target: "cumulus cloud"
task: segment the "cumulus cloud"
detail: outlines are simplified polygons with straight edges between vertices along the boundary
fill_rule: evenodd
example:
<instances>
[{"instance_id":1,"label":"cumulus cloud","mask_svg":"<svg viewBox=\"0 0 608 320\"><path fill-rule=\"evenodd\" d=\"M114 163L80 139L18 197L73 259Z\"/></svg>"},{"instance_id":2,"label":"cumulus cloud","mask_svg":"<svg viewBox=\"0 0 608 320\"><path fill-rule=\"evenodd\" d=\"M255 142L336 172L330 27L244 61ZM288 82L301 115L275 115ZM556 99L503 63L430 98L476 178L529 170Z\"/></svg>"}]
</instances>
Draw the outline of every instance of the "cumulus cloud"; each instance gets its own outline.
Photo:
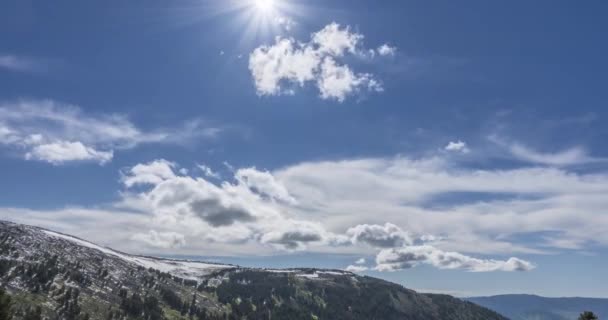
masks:
<instances>
[{"instance_id":1,"label":"cumulus cloud","mask_svg":"<svg viewBox=\"0 0 608 320\"><path fill-rule=\"evenodd\" d=\"M575 241L580 245L594 243L608 244L608 238L604 231L608 223L608 217L604 214L608 201L604 195L608 192L608 175L603 172L584 173L549 167L524 167L504 169L478 168L474 166L460 167L447 158L435 157L422 158L395 157L301 163L272 173L305 208L299 209L300 215L315 219L322 219L329 230L344 230L361 224L382 225L388 221L411 233L414 238L430 243L444 250L471 253L501 254L526 253L546 253L558 248L542 240L535 242L521 240L520 234L532 236L558 231L560 239ZM450 202L435 207L436 200L450 196Z\"/></svg>"},{"instance_id":2,"label":"cumulus cloud","mask_svg":"<svg viewBox=\"0 0 608 320\"><path fill-rule=\"evenodd\" d=\"M366 224L353 227L348 229L346 233L351 239L352 243L363 243L375 247L384 248L397 247L413 243L409 235L396 225L389 223L382 225L370 225Z\"/></svg>"},{"instance_id":3,"label":"cumulus cloud","mask_svg":"<svg viewBox=\"0 0 608 320\"><path fill-rule=\"evenodd\" d=\"M456 252L447 252L428 245L421 246L409 246L398 248L385 249L379 252L376 258L376 270L381 271L395 271L412 268L419 264L423 263L428 264L441 269L463 269L475 272L504 271L529 271L534 269L534 265L529 262L516 258L511 258L507 260L490 260L473 258Z\"/></svg>"},{"instance_id":4,"label":"cumulus cloud","mask_svg":"<svg viewBox=\"0 0 608 320\"><path fill-rule=\"evenodd\" d=\"M382 56L392 56L396 54L397 48L389 45L388 44L384 44L377 48L377 50L378 54Z\"/></svg>"},{"instance_id":5,"label":"cumulus cloud","mask_svg":"<svg viewBox=\"0 0 608 320\"><path fill-rule=\"evenodd\" d=\"M224 180L219 186L202 177L180 176L175 173L178 168L174 163L161 159L145 164L139 164L123 173L122 182L128 188L141 185L144 189L126 193L123 205L133 210L153 213L158 221L163 221L163 225L181 225L186 224L190 227L198 226L194 234L199 234L212 241L223 242L236 242L253 241L288 250L302 250L310 243L330 241L332 236L317 223L289 218L275 200L288 204L294 201L286 190L269 172L259 171L253 168L240 169L235 172L234 183Z\"/></svg>"},{"instance_id":6,"label":"cumulus cloud","mask_svg":"<svg viewBox=\"0 0 608 320\"><path fill-rule=\"evenodd\" d=\"M257 48L250 54L249 66L258 95L269 95L292 94L297 87L302 87L308 82L315 83L322 99L332 99L342 102L348 96L361 91L382 91L381 83L370 73L357 73L348 65L339 63L337 60L348 54L357 56L366 50L360 49L363 38L363 35L351 31L349 26L343 27L336 23L331 23L318 32L312 34L310 42L298 42L291 38L283 38L277 37L273 45L265 45Z\"/></svg>"},{"instance_id":7,"label":"cumulus cloud","mask_svg":"<svg viewBox=\"0 0 608 320\"><path fill-rule=\"evenodd\" d=\"M325 233L325 231L317 224L300 221L295 222L291 222L288 227L282 226L277 226L276 230L272 230L263 234L260 239L262 243L272 244L290 250L304 249L308 243L321 242Z\"/></svg>"},{"instance_id":8,"label":"cumulus cloud","mask_svg":"<svg viewBox=\"0 0 608 320\"><path fill-rule=\"evenodd\" d=\"M43 144L33 146L31 150L25 154L25 159L30 160L36 160L45 161L54 164L62 164L69 161L95 161L104 164L110 161L113 157L113 151L98 151L91 147L87 147L80 142L58 141L53 143Z\"/></svg>"},{"instance_id":9,"label":"cumulus cloud","mask_svg":"<svg viewBox=\"0 0 608 320\"><path fill-rule=\"evenodd\" d=\"M296 204L296 201L282 184L278 182L270 172L266 171L260 171L254 168L246 168L236 170L235 177L241 184L245 185L255 192L280 201L284 201L292 204Z\"/></svg>"},{"instance_id":10,"label":"cumulus cloud","mask_svg":"<svg viewBox=\"0 0 608 320\"><path fill-rule=\"evenodd\" d=\"M186 244L185 236L181 234L174 232L158 232L154 230L151 230L147 233L138 233L132 236L132 240L142 242L147 244L153 247L160 248L170 249L171 248L177 248L185 246Z\"/></svg>"},{"instance_id":11,"label":"cumulus cloud","mask_svg":"<svg viewBox=\"0 0 608 320\"><path fill-rule=\"evenodd\" d=\"M355 273L359 273L364 272L369 270L369 267L365 266L366 260L363 258L359 258L361 259L356 260L353 265L350 265L345 268L345 271L353 272Z\"/></svg>"},{"instance_id":12,"label":"cumulus cloud","mask_svg":"<svg viewBox=\"0 0 608 320\"><path fill-rule=\"evenodd\" d=\"M364 272L369 270L369 268L364 266L358 265L350 265L345 268L345 271L347 271L355 273L359 273Z\"/></svg>"},{"instance_id":13,"label":"cumulus cloud","mask_svg":"<svg viewBox=\"0 0 608 320\"><path fill-rule=\"evenodd\" d=\"M156 185L166 180L177 177L174 171L176 164L163 159L155 160L151 162L143 164L138 164L127 170L127 172L123 173L121 179L125 186L130 188L136 185Z\"/></svg>"},{"instance_id":14,"label":"cumulus cloud","mask_svg":"<svg viewBox=\"0 0 608 320\"><path fill-rule=\"evenodd\" d=\"M470 149L468 148L467 143L459 140L460 141L452 141L447 144L444 148L446 151L456 152L465 154L470 152Z\"/></svg>"},{"instance_id":15,"label":"cumulus cloud","mask_svg":"<svg viewBox=\"0 0 608 320\"><path fill-rule=\"evenodd\" d=\"M342 161L326 168L319 167L303 176L296 175L296 167L277 172L259 171L254 168L235 169L233 179L212 182L205 177L187 175L176 163L160 159L123 170L121 180L126 189L121 194L122 200L104 209L71 208L53 212L1 209L0 214L8 214L25 222L42 222L59 230L79 234L79 227L113 229L112 237L97 233L92 239L121 249L134 246L128 240L134 240L160 250L180 245L180 252L205 252L240 253L305 250L359 254L378 253L376 269L385 271L426 263L442 268L458 268L476 271L490 271L527 269L527 262L514 259L504 261L479 259L446 249L452 242L462 244L461 234L473 235L468 251L483 250L491 238L481 239L475 236L480 229L486 233L497 232L504 236L505 230L484 230L484 225L493 228L504 227L503 223L488 222L479 224L481 219L472 215L461 217L458 211L445 213L423 211L418 215L412 215L411 206L420 195L410 193L410 198L402 198L408 190L426 193L421 187L431 183L437 183L449 189L459 185L454 181L440 180L461 178L446 177L439 163L404 162L389 168L376 164L370 170L366 169L370 160L358 160L355 164ZM432 245L419 245L417 240L445 227L452 229L441 232L451 241L435 241ZM416 249L426 255L424 259L402 261L401 253ZM349 270L360 272L368 268L363 260L358 260ZM394 223L356 223L361 220L372 221L376 220L397 221ZM162 230L153 232L133 234L133 229ZM288 196L298 199L297 203L277 200ZM434 182L424 175L432 174L442 178ZM509 185L519 183L509 176ZM412 185L399 185L420 179ZM186 243L185 238L199 240ZM325 183L320 183L319 175L323 176ZM465 219L466 223L454 219ZM379 193L371 192L377 188Z\"/></svg>"},{"instance_id":16,"label":"cumulus cloud","mask_svg":"<svg viewBox=\"0 0 608 320\"><path fill-rule=\"evenodd\" d=\"M202 219L212 226L215 227L232 225L237 222L245 222L254 221L255 217L245 209L236 206L222 203L220 199L209 199L195 200L190 205L191 210L194 214Z\"/></svg>"},{"instance_id":17,"label":"cumulus cloud","mask_svg":"<svg viewBox=\"0 0 608 320\"><path fill-rule=\"evenodd\" d=\"M194 120L186 123L179 128L158 130L147 132L138 128L124 116L115 114L90 115L86 114L78 107L47 100L10 102L0 103L0 145L22 155L27 160L45 161L56 165L77 161L91 161L103 164L112 160L115 150L129 149L144 143L168 143L177 144L197 138L205 139L214 137L221 129L213 127L206 127L205 123L199 120Z\"/></svg>"},{"instance_id":18,"label":"cumulus cloud","mask_svg":"<svg viewBox=\"0 0 608 320\"><path fill-rule=\"evenodd\" d=\"M340 102L344 101L346 96L363 88L372 91L379 92L383 90L379 82L373 78L372 74L355 74L348 66L342 65L337 65L333 58L328 57L323 60L320 68L321 74L317 81L317 85L320 91L321 98L326 99L334 99Z\"/></svg>"},{"instance_id":19,"label":"cumulus cloud","mask_svg":"<svg viewBox=\"0 0 608 320\"><path fill-rule=\"evenodd\" d=\"M323 29L312 35L312 43L318 46L318 50L319 52L328 54L332 56L342 56L346 53L356 53L357 47L363 39L363 35L357 33L351 32L350 27L341 28L341 26L334 22L324 27Z\"/></svg>"},{"instance_id":20,"label":"cumulus cloud","mask_svg":"<svg viewBox=\"0 0 608 320\"><path fill-rule=\"evenodd\" d=\"M471 165L462 168L440 153L434 157L421 158L395 157L301 163L273 171L259 171L253 168L233 169L234 176L222 180L181 172L178 165L166 160L158 160L137 165L122 171L122 181L126 189L121 192L121 200L104 209L71 208L51 212L4 208L0 213L10 219L49 226L59 230L82 235L81 228L117 230L111 238L104 232L94 232L91 239L122 249L133 249L131 239L134 230L158 230L181 233L190 240L179 252L221 252L227 254L258 252L270 253L274 250L309 250L320 252L364 255L377 254L375 269L389 271L425 264L444 269L459 269L478 272L530 270L534 265L524 260L495 258L522 253L540 254L570 250L588 250L590 244L601 247L608 245L606 208L608 204L608 175L601 171L581 172L550 166L538 166L500 169L478 168ZM431 204L449 194L450 201L437 207ZM281 201L289 195L298 202ZM6 130L0 131L4 135L12 135Z\"/></svg>"}]
</instances>

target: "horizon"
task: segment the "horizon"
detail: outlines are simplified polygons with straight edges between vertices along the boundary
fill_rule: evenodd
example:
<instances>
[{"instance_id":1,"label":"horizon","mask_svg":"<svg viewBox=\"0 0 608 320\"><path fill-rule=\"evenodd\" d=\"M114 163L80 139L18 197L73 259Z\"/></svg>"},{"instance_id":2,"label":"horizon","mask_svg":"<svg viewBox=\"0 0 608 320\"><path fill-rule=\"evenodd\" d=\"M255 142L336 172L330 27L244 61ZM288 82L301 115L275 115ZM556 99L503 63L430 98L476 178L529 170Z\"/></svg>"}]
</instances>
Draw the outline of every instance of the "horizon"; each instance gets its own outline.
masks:
<instances>
[{"instance_id":1,"label":"horizon","mask_svg":"<svg viewBox=\"0 0 608 320\"><path fill-rule=\"evenodd\" d=\"M91 243L91 244L109 249L116 252L133 256L150 258L165 259L172 261L181 261L202 262L214 264L221 264L247 268L260 269L283 269L287 270L292 269L309 269L332 270L344 270L337 267L330 267L326 268L317 266L304 266L295 262L290 262L286 264L280 262L273 267L269 267L263 262L254 262L255 260L245 257L199 256L161 255L139 254L127 252L123 252L110 247L100 245L72 235L62 233L42 227L33 225L27 225L34 227L72 237L76 239ZM608 299L608 297L602 296L561 296L541 295L532 293L522 292L501 293L479 296L470 296L462 295L458 292L428 290L417 288L408 288L420 293L437 294L446 294L463 299L474 298L488 298L504 296L530 296L542 298L557 299L561 298L568 299ZM346 260L354 258L352 255L345 255ZM272 256L257 257L263 259L274 258ZM0 220L6 222L16 224L20 224L15 222L6 220ZM243 260L244 264L240 264L238 260Z\"/></svg>"},{"instance_id":2,"label":"horizon","mask_svg":"<svg viewBox=\"0 0 608 320\"><path fill-rule=\"evenodd\" d=\"M596 1L578 5L565 1L490 3L475 0L465 5L448 2L337 0L275 0L97 1L86 3L7 0L0 8L0 219L50 229L133 255L197 257L242 262L242 266L333 268L384 279L412 289L472 297L517 293L553 297L608 298L608 288L602 285L608 265L608 136L605 77L608 67L608 44L604 39L606 3Z\"/></svg>"}]
</instances>

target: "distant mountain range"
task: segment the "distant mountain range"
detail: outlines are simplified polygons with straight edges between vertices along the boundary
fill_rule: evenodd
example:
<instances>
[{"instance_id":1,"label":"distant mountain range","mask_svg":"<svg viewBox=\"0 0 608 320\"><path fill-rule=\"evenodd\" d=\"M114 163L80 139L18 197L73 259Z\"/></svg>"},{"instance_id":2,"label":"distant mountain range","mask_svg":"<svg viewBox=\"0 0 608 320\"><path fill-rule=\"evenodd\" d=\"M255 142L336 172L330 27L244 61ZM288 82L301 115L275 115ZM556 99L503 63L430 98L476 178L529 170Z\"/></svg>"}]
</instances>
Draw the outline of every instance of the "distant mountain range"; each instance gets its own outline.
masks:
<instances>
[{"instance_id":1,"label":"distant mountain range","mask_svg":"<svg viewBox=\"0 0 608 320\"><path fill-rule=\"evenodd\" d=\"M591 311L598 315L600 319L608 319L608 299L594 298L549 298L532 295L522 295L515 294L511 295L502 295L487 297L480 297L468 298L467 300L495 311L513 320L576 320L581 312L586 311Z\"/></svg>"},{"instance_id":2,"label":"distant mountain range","mask_svg":"<svg viewBox=\"0 0 608 320\"><path fill-rule=\"evenodd\" d=\"M473 303L445 295L421 294L393 283L340 270L306 269L258 269L222 264L137 256L102 247L75 237L35 227L0 221L0 288L4 288L12 301L10 309L13 319L120 320L138 319L153 320L173 319L194 320L218 319L227 320L263 319L282 320L356 319L398 320L508 320L497 313ZM5 308L1 302L0 309Z\"/></svg>"}]
</instances>

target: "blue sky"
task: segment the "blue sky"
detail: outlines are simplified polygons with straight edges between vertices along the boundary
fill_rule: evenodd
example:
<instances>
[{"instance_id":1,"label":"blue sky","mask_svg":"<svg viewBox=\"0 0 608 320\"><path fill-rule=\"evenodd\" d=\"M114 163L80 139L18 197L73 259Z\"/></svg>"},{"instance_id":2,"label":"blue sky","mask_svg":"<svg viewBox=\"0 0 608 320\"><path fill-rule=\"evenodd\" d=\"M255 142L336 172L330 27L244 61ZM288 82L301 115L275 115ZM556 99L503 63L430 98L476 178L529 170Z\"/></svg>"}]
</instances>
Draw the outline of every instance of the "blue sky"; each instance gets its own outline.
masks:
<instances>
[{"instance_id":1,"label":"blue sky","mask_svg":"<svg viewBox=\"0 0 608 320\"><path fill-rule=\"evenodd\" d=\"M0 218L49 227L130 252L177 256L203 256L255 266L313 266L351 269L397 282L418 290L468 295L522 292L556 296L608 296L602 281L607 267L608 165L605 76L608 71L605 2L523 1L505 3L436 1L246 1L101 1L84 3L8 0L0 3Z\"/></svg>"}]
</instances>

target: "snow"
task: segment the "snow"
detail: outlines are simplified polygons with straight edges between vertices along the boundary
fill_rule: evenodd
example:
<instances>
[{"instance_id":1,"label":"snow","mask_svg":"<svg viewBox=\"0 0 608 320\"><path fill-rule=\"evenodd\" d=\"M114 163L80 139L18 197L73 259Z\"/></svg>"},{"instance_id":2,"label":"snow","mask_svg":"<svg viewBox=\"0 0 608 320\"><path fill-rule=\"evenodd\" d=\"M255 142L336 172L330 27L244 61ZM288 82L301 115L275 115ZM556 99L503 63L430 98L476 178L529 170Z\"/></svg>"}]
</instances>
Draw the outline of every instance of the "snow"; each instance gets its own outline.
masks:
<instances>
[{"instance_id":1,"label":"snow","mask_svg":"<svg viewBox=\"0 0 608 320\"><path fill-rule=\"evenodd\" d=\"M263 269L264 271L274 273L292 273L296 272L295 270L283 269Z\"/></svg>"},{"instance_id":2,"label":"snow","mask_svg":"<svg viewBox=\"0 0 608 320\"><path fill-rule=\"evenodd\" d=\"M347 272L331 271L316 271L319 273L331 275L344 275L351 274Z\"/></svg>"},{"instance_id":3,"label":"snow","mask_svg":"<svg viewBox=\"0 0 608 320\"><path fill-rule=\"evenodd\" d=\"M80 246L97 250L105 254L114 256L122 260L138 265L147 269L150 268L189 280L199 280L205 276L213 272L225 269L230 269L235 268L234 266L182 260L174 260L136 256L125 254L70 236L46 230L42 231L48 235L57 238L67 240Z\"/></svg>"}]
</instances>

